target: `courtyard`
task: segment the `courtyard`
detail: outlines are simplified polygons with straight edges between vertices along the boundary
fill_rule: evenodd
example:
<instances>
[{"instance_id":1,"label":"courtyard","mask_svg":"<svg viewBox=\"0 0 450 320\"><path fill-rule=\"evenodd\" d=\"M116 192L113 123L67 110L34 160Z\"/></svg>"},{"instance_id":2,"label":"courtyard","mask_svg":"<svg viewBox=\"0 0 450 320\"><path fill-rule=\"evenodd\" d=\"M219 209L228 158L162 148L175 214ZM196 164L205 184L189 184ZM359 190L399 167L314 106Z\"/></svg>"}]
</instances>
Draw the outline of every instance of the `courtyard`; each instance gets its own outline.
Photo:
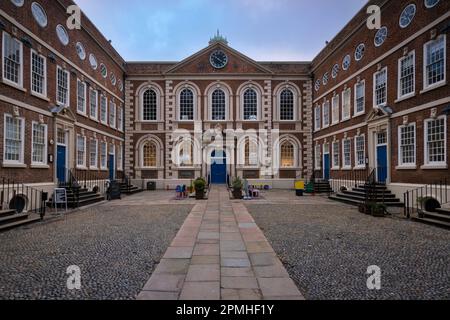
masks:
<instances>
[{"instance_id":1,"label":"courtyard","mask_svg":"<svg viewBox=\"0 0 450 320\"><path fill-rule=\"evenodd\" d=\"M304 299L311 300L334 299L450 299L450 233L445 230L409 221L398 215L387 218L375 218L361 214L353 207L331 201L324 197L295 197L294 191L264 191L262 200L244 201L230 200L225 188L214 186L208 201L183 200L176 202L174 193L166 191L146 192L71 213L66 216L0 234L0 299L188 299ZM368 277L366 270L371 264L381 268L381 290L368 290L366 284ZM81 290L68 290L66 268L73 265L81 268Z\"/></svg>"}]
</instances>

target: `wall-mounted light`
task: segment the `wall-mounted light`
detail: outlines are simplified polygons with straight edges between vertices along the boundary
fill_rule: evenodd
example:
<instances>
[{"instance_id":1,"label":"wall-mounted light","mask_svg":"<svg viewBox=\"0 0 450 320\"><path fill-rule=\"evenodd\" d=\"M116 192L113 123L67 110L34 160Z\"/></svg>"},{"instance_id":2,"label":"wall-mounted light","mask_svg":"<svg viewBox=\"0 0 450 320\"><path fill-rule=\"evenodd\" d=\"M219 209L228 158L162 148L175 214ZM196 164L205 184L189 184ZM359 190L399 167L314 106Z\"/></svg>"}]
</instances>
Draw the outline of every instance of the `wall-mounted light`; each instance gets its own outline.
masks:
<instances>
[{"instance_id":1,"label":"wall-mounted light","mask_svg":"<svg viewBox=\"0 0 450 320\"><path fill-rule=\"evenodd\" d=\"M6 26L4 22L1 20L0 21L0 30L5 30Z\"/></svg>"},{"instance_id":2,"label":"wall-mounted light","mask_svg":"<svg viewBox=\"0 0 450 320\"><path fill-rule=\"evenodd\" d=\"M48 59L53 63L57 62L56 61L56 57L55 54L51 53L48 54Z\"/></svg>"},{"instance_id":3,"label":"wall-mounted light","mask_svg":"<svg viewBox=\"0 0 450 320\"><path fill-rule=\"evenodd\" d=\"M32 48L32 43L30 38L26 36L23 36L21 40L24 45L29 48Z\"/></svg>"}]
</instances>

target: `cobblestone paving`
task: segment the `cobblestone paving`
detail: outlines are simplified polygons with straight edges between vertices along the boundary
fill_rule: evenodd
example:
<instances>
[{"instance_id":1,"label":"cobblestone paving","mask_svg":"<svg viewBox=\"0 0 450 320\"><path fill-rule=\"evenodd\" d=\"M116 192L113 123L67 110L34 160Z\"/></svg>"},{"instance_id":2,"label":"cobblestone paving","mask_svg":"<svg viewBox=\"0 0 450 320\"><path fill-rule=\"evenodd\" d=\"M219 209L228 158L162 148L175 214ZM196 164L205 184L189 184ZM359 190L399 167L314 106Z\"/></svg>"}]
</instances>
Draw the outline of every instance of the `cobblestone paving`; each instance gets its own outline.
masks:
<instances>
[{"instance_id":1,"label":"cobblestone paving","mask_svg":"<svg viewBox=\"0 0 450 320\"><path fill-rule=\"evenodd\" d=\"M0 234L0 299L134 299L148 279L193 206L188 204L172 203L172 205L144 205L145 193L124 199L71 214L64 219L49 223L37 224L25 229L19 229ZM79 291L69 291L66 285L67 279L66 268L74 264L81 268L82 275L81 282L83 288Z\"/></svg>"},{"instance_id":2,"label":"cobblestone paving","mask_svg":"<svg viewBox=\"0 0 450 320\"><path fill-rule=\"evenodd\" d=\"M332 202L325 198L306 197L300 200L284 195L287 201L283 204L247 202L246 205L258 225L262 230L285 265L288 272L307 299L450 299L450 231L398 218L375 218L361 214L353 207ZM382 288L379 292L367 290L367 268L371 265L378 265L382 271ZM289 198L296 203L286 204Z\"/></svg>"}]
</instances>

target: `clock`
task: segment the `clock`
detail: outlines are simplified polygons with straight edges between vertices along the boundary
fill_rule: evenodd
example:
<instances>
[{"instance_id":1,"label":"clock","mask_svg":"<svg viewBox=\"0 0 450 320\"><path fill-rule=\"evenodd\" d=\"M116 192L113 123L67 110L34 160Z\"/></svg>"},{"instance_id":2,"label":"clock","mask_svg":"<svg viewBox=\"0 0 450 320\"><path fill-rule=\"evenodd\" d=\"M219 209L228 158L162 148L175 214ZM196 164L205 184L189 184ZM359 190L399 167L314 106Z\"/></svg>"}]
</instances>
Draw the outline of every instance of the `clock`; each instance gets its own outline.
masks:
<instances>
[{"instance_id":1,"label":"clock","mask_svg":"<svg viewBox=\"0 0 450 320\"><path fill-rule=\"evenodd\" d=\"M213 52L212 52L210 56L210 62L213 67L217 69L221 69L225 67L227 65L228 61L228 56L221 50L217 50Z\"/></svg>"}]
</instances>

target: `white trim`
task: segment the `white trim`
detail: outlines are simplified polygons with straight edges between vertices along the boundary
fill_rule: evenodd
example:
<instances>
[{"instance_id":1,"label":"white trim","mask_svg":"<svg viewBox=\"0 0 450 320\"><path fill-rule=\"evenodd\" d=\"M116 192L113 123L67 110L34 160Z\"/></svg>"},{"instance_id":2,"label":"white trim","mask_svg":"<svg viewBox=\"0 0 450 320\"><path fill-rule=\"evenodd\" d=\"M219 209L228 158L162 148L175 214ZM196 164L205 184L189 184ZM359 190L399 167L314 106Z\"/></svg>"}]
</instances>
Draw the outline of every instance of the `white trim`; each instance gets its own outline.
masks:
<instances>
[{"instance_id":1,"label":"white trim","mask_svg":"<svg viewBox=\"0 0 450 320\"><path fill-rule=\"evenodd\" d=\"M23 63L23 43L18 39L16 37L5 31L3 31L2 44L2 67L1 65L2 73L2 81L5 83L22 90L24 89L23 84L23 72L24 68ZM6 39L5 36L6 34L14 41L18 42L20 46L20 69L18 77L19 77L19 83L16 83L6 78L5 77L5 68L4 68L6 56L5 58L5 50L6 46L5 43Z\"/></svg>"},{"instance_id":2,"label":"white trim","mask_svg":"<svg viewBox=\"0 0 450 320\"><path fill-rule=\"evenodd\" d=\"M9 114L5 113L4 115L3 146L3 161L2 163L3 167L7 166L11 167L16 166L22 167L26 167L24 160L24 156L25 134L25 118L21 117L15 117ZM21 124L20 123L21 128L20 132L21 136L21 148L20 152L19 159L18 161L5 160L6 156L6 118L8 117L20 120Z\"/></svg>"},{"instance_id":3,"label":"white trim","mask_svg":"<svg viewBox=\"0 0 450 320\"><path fill-rule=\"evenodd\" d=\"M104 141L100 141L99 150L99 156L100 166L100 170L104 171L108 170L108 143ZM103 165L102 160L102 145L105 145L105 165Z\"/></svg>"},{"instance_id":4,"label":"white trim","mask_svg":"<svg viewBox=\"0 0 450 320\"><path fill-rule=\"evenodd\" d=\"M424 132L424 165L420 168L423 169L443 169L448 167L447 160L448 153L447 146L447 138L448 134L447 129L447 116L443 115L444 116L440 116L435 119L429 118L424 120L424 126L423 124ZM441 162L429 162L428 145L428 123L432 121L441 120L439 119L444 119L444 157L445 161Z\"/></svg>"},{"instance_id":5,"label":"white trim","mask_svg":"<svg viewBox=\"0 0 450 320\"><path fill-rule=\"evenodd\" d=\"M240 109L239 116L239 121L246 122L262 121L262 95L264 91L259 87L261 86L254 84L256 83L246 83L238 89L239 97L239 111ZM258 119L254 120L249 119L245 120L244 111L245 108L244 103L245 105L244 96L248 89L251 89L255 91L256 95L257 118Z\"/></svg>"},{"instance_id":6,"label":"white trim","mask_svg":"<svg viewBox=\"0 0 450 320\"><path fill-rule=\"evenodd\" d=\"M42 124L36 121L32 121L31 134L31 166L35 168L38 166L42 166L44 167L48 165L47 161L48 151L48 128L47 124ZM43 162L34 162L33 160L34 146L34 124L45 127L44 128L44 145Z\"/></svg>"},{"instance_id":7,"label":"white trim","mask_svg":"<svg viewBox=\"0 0 450 320\"><path fill-rule=\"evenodd\" d=\"M345 79L337 84L333 87L316 98L313 102L314 103L320 100L324 97L336 90L346 83L350 81L354 78L386 59L386 58L400 50L408 44L437 25L446 20L450 16L450 12L443 15L405 40L398 44L390 50L362 68ZM311 71L314 72L318 68L322 66L325 60L323 60Z\"/></svg>"},{"instance_id":8,"label":"white trim","mask_svg":"<svg viewBox=\"0 0 450 320\"><path fill-rule=\"evenodd\" d=\"M448 103L450 102L450 97L447 97L442 99L434 101L409 109L393 114L391 118L396 118L401 117L406 115L424 110L431 108Z\"/></svg>"},{"instance_id":9,"label":"white trim","mask_svg":"<svg viewBox=\"0 0 450 320\"><path fill-rule=\"evenodd\" d=\"M109 116L108 109L109 111L108 104L108 100L107 96L102 93L100 96L99 115L99 117L100 123L106 126L108 126ZM105 118L103 121L102 117L103 115L102 111L102 107L103 97L105 101L106 110L105 111Z\"/></svg>"},{"instance_id":10,"label":"white trim","mask_svg":"<svg viewBox=\"0 0 450 320\"><path fill-rule=\"evenodd\" d=\"M86 83L77 78L77 113L82 115L85 116L87 115L87 87ZM80 97L79 87L80 83L83 87L83 92L84 90L83 94L82 92L84 100L83 105L83 110L79 110L79 95Z\"/></svg>"},{"instance_id":11,"label":"white trim","mask_svg":"<svg viewBox=\"0 0 450 320\"><path fill-rule=\"evenodd\" d=\"M417 127L415 122L406 125L402 125L398 127L397 136L398 161L398 165L395 169L407 169L416 168L417 166ZM414 163L403 163L401 148L401 130L404 128L408 127L413 125L414 129Z\"/></svg>"},{"instance_id":12,"label":"white trim","mask_svg":"<svg viewBox=\"0 0 450 320\"><path fill-rule=\"evenodd\" d=\"M110 103L108 118L109 122L109 126L113 129L116 129L117 121L117 116L116 118L117 112L117 107L114 100L110 99L109 103ZM111 121L112 120L114 121Z\"/></svg>"},{"instance_id":13,"label":"white trim","mask_svg":"<svg viewBox=\"0 0 450 320\"><path fill-rule=\"evenodd\" d=\"M386 66L373 74L373 99L373 107L376 108L381 107L387 105L388 93L388 70L387 66ZM381 74L384 73L386 74L385 79L386 77L385 88L385 103L377 104L376 82L376 77L380 74Z\"/></svg>"},{"instance_id":14,"label":"white trim","mask_svg":"<svg viewBox=\"0 0 450 320\"><path fill-rule=\"evenodd\" d=\"M347 138L342 140L342 170L348 170L352 169L352 140L351 138ZM345 164L345 142L350 142L350 164L348 165Z\"/></svg>"},{"instance_id":15,"label":"white trim","mask_svg":"<svg viewBox=\"0 0 450 320\"><path fill-rule=\"evenodd\" d=\"M58 105L68 107L70 106L70 97L71 99L70 92L70 74L69 72L58 65L57 64L56 71L56 95L55 100ZM60 70L66 75L67 79L67 100L65 104L63 102L59 101L58 100L59 97L58 92L58 71Z\"/></svg>"},{"instance_id":16,"label":"white trim","mask_svg":"<svg viewBox=\"0 0 450 320\"><path fill-rule=\"evenodd\" d=\"M76 137L76 146L75 150L76 154L75 158L76 164L76 168L81 169L85 169L87 168L86 161L87 157L86 156L87 150L86 136L83 136L79 134L77 134ZM83 160L83 164L79 164L78 152L79 152L78 147L78 140L79 138L83 138L84 148Z\"/></svg>"},{"instance_id":17,"label":"white trim","mask_svg":"<svg viewBox=\"0 0 450 320\"><path fill-rule=\"evenodd\" d=\"M78 127L86 129L90 131L98 133L103 135L114 139L118 141L124 141L124 139L101 130L94 128L96 127L91 127L82 123L78 122L75 122L74 125Z\"/></svg>"},{"instance_id":18,"label":"white trim","mask_svg":"<svg viewBox=\"0 0 450 320\"><path fill-rule=\"evenodd\" d=\"M40 44L47 49L52 52L62 60L82 74L86 78L88 79L102 89L119 100L123 103L123 99L118 96L91 76L81 68L67 58L62 54L52 47L47 43L38 37L25 27L21 24L14 18L7 14L4 10L0 9L0 14L4 17L10 22L16 26L29 36L34 39ZM119 65L115 60L111 58L112 61L117 65Z\"/></svg>"},{"instance_id":19,"label":"white trim","mask_svg":"<svg viewBox=\"0 0 450 320\"><path fill-rule=\"evenodd\" d=\"M28 104L22 102L3 95L0 95L0 101L4 101L5 102L31 111L34 112L50 117L52 116L52 113Z\"/></svg>"},{"instance_id":20,"label":"white trim","mask_svg":"<svg viewBox=\"0 0 450 320\"><path fill-rule=\"evenodd\" d=\"M35 96L46 100L49 101L48 97L47 96L47 82L48 84L47 75L47 61L46 57L40 54L33 49L30 49L30 90L31 94ZM35 92L33 89L33 76L32 78L33 72L33 54L43 59L43 67L44 71L43 82L43 93Z\"/></svg>"},{"instance_id":21,"label":"white trim","mask_svg":"<svg viewBox=\"0 0 450 320\"><path fill-rule=\"evenodd\" d=\"M341 97L339 94L337 94L331 98L331 124L332 126L338 124L339 124L341 115L340 103ZM334 112L335 108L337 111L337 119L334 119ZM335 103L335 100L337 100L337 103Z\"/></svg>"},{"instance_id":22,"label":"white trim","mask_svg":"<svg viewBox=\"0 0 450 320\"><path fill-rule=\"evenodd\" d=\"M425 43L423 47L423 92L439 87L444 84L446 83L447 53L447 47L446 34L442 34L437 37L437 38L432 40ZM444 60L444 65L443 69L444 73L443 76L443 80L440 81L432 84L428 84L427 69L427 47L434 42L438 42L442 37L444 42L443 47L444 52L443 56L444 56L443 62Z\"/></svg>"},{"instance_id":23,"label":"white trim","mask_svg":"<svg viewBox=\"0 0 450 320\"><path fill-rule=\"evenodd\" d=\"M323 102L322 107L322 129L328 128L330 125L330 102L331 101L327 100ZM328 120L326 124L325 122L325 109L329 110L328 111ZM324 107L328 106L327 107L327 108Z\"/></svg>"},{"instance_id":24,"label":"white trim","mask_svg":"<svg viewBox=\"0 0 450 320\"><path fill-rule=\"evenodd\" d=\"M351 119L352 115L352 98L351 89L350 87L342 91L342 95L341 112L342 112L341 117L341 122ZM348 117L343 116L345 115L344 109L346 106L345 100L345 96L348 92Z\"/></svg>"},{"instance_id":25,"label":"white trim","mask_svg":"<svg viewBox=\"0 0 450 320\"><path fill-rule=\"evenodd\" d=\"M317 104L315 108L314 109L314 131L316 132L321 130L321 124L322 116L321 105Z\"/></svg>"},{"instance_id":26,"label":"white trim","mask_svg":"<svg viewBox=\"0 0 450 320\"><path fill-rule=\"evenodd\" d=\"M413 50L404 56L399 59L398 60L398 66L397 87L397 100L396 102L407 99L413 96L415 96L416 88L416 59L415 50ZM401 80L401 73L402 75L401 65L403 61L411 57L412 55L413 61L413 88L412 92L402 95Z\"/></svg>"},{"instance_id":27,"label":"white trim","mask_svg":"<svg viewBox=\"0 0 450 320\"><path fill-rule=\"evenodd\" d=\"M274 95L272 96L276 99L276 103L271 104L276 106L276 110L274 114L274 121L287 122L293 122L299 121L302 108L302 97L300 88L295 84L291 82L280 83L274 90ZM281 93L286 89L290 90L293 94L294 98L293 105L293 120L281 120Z\"/></svg>"},{"instance_id":28,"label":"white trim","mask_svg":"<svg viewBox=\"0 0 450 320\"><path fill-rule=\"evenodd\" d=\"M99 157L99 151L98 153L99 147L99 143L98 139L92 138L90 138L89 143L89 168L92 170L97 170L99 166L98 167ZM92 158L91 155L91 146L93 145L92 142L95 141L96 149L95 166L92 166L91 163Z\"/></svg>"},{"instance_id":29,"label":"white trim","mask_svg":"<svg viewBox=\"0 0 450 320\"><path fill-rule=\"evenodd\" d=\"M191 123L198 120L198 116L199 111L200 101L201 94L199 88L194 84L190 82L182 83L178 85L176 90L174 90L176 97L177 104L176 105L176 121L184 123ZM192 93L193 97L192 109L193 107L193 119L189 119L185 120L181 119L181 92L185 90L185 89L189 89Z\"/></svg>"},{"instance_id":30,"label":"white trim","mask_svg":"<svg viewBox=\"0 0 450 320\"><path fill-rule=\"evenodd\" d=\"M99 96L98 91L91 88L89 88L89 116L92 120L97 121L98 121L99 117ZM95 116L96 117L92 116L92 103L91 94L92 92L95 93Z\"/></svg>"},{"instance_id":31,"label":"white trim","mask_svg":"<svg viewBox=\"0 0 450 320\"><path fill-rule=\"evenodd\" d=\"M341 168L341 153L339 149L340 147L340 141L338 140L334 141L332 141L331 146L332 151L331 153L332 157L331 162L331 169L334 170L340 170ZM337 153L338 159L338 163L336 166L335 159L335 145L339 146L338 147Z\"/></svg>"},{"instance_id":32,"label":"white trim","mask_svg":"<svg viewBox=\"0 0 450 320\"><path fill-rule=\"evenodd\" d=\"M137 101L136 105L138 117L138 121L144 123L157 123L161 121L164 117L162 110L162 106L164 106L164 92L162 88L157 84L152 82L149 82L142 85L136 89L137 95L136 93L135 97ZM156 120L144 120L144 114L143 101L144 103L143 95L149 90L153 90L156 95Z\"/></svg>"},{"instance_id":33,"label":"white trim","mask_svg":"<svg viewBox=\"0 0 450 320\"><path fill-rule=\"evenodd\" d=\"M315 170L320 170L322 169L321 162L322 158L322 154L323 148L322 150L322 145L318 144L314 146L314 153L315 151L314 158L314 166ZM319 149L319 153L317 153L317 149ZM317 161L318 160L320 161Z\"/></svg>"},{"instance_id":34,"label":"white trim","mask_svg":"<svg viewBox=\"0 0 450 320\"><path fill-rule=\"evenodd\" d=\"M354 158L355 156L354 162L355 164L354 169L361 169L366 168L366 161L367 155L366 148L367 150L367 145L365 137L365 134L360 134L362 135L356 136L354 138ZM357 142L358 138L360 138L362 137L364 141L364 165L358 164L358 153Z\"/></svg>"},{"instance_id":35,"label":"white trim","mask_svg":"<svg viewBox=\"0 0 450 320\"><path fill-rule=\"evenodd\" d=\"M364 115L366 111L366 85L365 80L361 80L361 81L356 83L354 87L354 113L353 117L358 117L356 116ZM363 106L363 110L358 112L357 109L357 87L361 85L364 86L364 91L363 89L364 96L363 94L364 101Z\"/></svg>"}]
</instances>

